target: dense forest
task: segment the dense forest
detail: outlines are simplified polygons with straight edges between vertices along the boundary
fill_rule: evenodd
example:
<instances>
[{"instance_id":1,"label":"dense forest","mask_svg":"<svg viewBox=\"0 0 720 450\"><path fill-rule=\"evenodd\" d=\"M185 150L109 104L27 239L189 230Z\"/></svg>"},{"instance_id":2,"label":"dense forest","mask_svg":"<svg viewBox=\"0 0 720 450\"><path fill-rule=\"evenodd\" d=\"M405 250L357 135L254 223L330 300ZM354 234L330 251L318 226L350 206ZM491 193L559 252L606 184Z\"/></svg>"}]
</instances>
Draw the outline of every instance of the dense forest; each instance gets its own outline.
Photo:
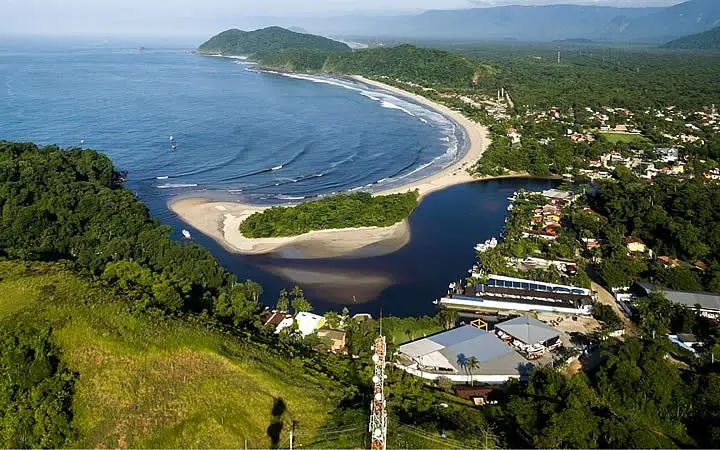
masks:
<instances>
[{"instance_id":1,"label":"dense forest","mask_svg":"<svg viewBox=\"0 0 720 450\"><path fill-rule=\"evenodd\" d=\"M513 448L683 448L688 447L715 448L720 441L720 378L717 372L707 372L709 361L689 361L701 369L696 372L666 357L674 352L668 340L647 340L631 338L622 343L612 339L601 344L600 352L603 362L587 375L583 373L568 377L548 368L534 371L528 383L516 383L510 389L510 401L504 406L492 407L491 416L500 429L504 430L508 445Z\"/></svg>"},{"instance_id":2,"label":"dense forest","mask_svg":"<svg viewBox=\"0 0 720 450\"><path fill-rule=\"evenodd\" d=\"M418 205L418 193L414 191L408 193L377 196L367 193L342 194L290 207L274 207L251 216L240 224L240 230L245 237L255 238L293 236L317 230L363 227L386 227L406 219Z\"/></svg>"},{"instance_id":3,"label":"dense forest","mask_svg":"<svg viewBox=\"0 0 720 450\"><path fill-rule=\"evenodd\" d=\"M166 311L207 311L213 314L225 314L228 302L233 305L235 321L252 321L258 306L259 287L255 283L237 284L234 276L221 267L206 248L193 244L181 245L171 239L172 230L149 216L147 209L131 192L121 186L121 178L107 157L90 150L73 149L66 151L53 146L41 148L29 143L0 142L0 258L46 261L69 260L79 269L104 278L112 289L121 290L141 308L155 308Z\"/></svg>"},{"instance_id":4,"label":"dense forest","mask_svg":"<svg viewBox=\"0 0 720 450\"><path fill-rule=\"evenodd\" d=\"M488 93L496 92L501 86L506 89L519 109L556 107L566 110L576 107L598 107L606 105L634 110L654 106L674 106L690 110L715 103L720 93L720 73L715 69L720 62L720 54L683 52L636 47L570 44L493 43L492 45L458 44L443 42L424 42L423 46L442 48L476 59L497 68L495 73L479 80L478 87ZM560 63L556 62L560 49Z\"/></svg>"},{"instance_id":5,"label":"dense forest","mask_svg":"<svg viewBox=\"0 0 720 450\"><path fill-rule=\"evenodd\" d=\"M477 83L479 79L495 72L492 67L475 60L446 51L426 48L420 48L410 45L401 45L396 47L367 49L348 53L327 52L324 59L321 53L310 51L300 51L294 50L277 53L260 61L261 67L272 68L282 68L315 72L322 72L386 77L419 83L425 86L448 88L468 88Z\"/></svg>"},{"instance_id":6,"label":"dense forest","mask_svg":"<svg viewBox=\"0 0 720 450\"><path fill-rule=\"evenodd\" d=\"M602 183L598 191L591 197L590 202L594 209L608 219L608 225L599 230L605 242L602 267L603 278L611 286L620 286L628 284L632 275L648 278L674 289L693 291L697 290L720 291L720 185L705 182L701 179L681 180L666 176L659 176L650 184L631 179L618 183L608 182ZM627 259L623 236L632 236L642 239L654 252L654 256L668 256L686 262L682 266L667 270L659 261L648 263L639 258ZM699 261L708 266L704 272L692 267Z\"/></svg>"},{"instance_id":7,"label":"dense forest","mask_svg":"<svg viewBox=\"0 0 720 450\"><path fill-rule=\"evenodd\" d=\"M220 54L228 56L247 56L254 60L263 58L285 49L310 49L340 52L351 52L350 47L343 43L319 36L294 32L280 27L275 26L248 32L236 29L227 30L213 37L201 45L195 52L202 54Z\"/></svg>"}]
</instances>

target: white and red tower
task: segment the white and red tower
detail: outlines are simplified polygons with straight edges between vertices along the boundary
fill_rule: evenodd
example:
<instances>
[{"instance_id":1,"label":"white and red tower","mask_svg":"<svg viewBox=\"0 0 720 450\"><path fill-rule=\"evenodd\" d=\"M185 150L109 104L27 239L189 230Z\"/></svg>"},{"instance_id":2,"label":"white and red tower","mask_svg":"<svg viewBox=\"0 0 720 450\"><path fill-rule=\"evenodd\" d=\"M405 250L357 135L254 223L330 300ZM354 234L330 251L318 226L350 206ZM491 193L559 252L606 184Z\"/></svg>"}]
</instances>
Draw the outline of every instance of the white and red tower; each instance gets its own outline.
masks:
<instances>
[{"instance_id":1,"label":"white and red tower","mask_svg":"<svg viewBox=\"0 0 720 450\"><path fill-rule=\"evenodd\" d=\"M381 335L375 340L374 351L372 358L374 365L374 374L372 379L373 385L373 395L370 408L371 412L369 428L371 440L371 450L386 450L387 424L387 418L386 403L384 393L386 345L386 341L384 336Z\"/></svg>"}]
</instances>

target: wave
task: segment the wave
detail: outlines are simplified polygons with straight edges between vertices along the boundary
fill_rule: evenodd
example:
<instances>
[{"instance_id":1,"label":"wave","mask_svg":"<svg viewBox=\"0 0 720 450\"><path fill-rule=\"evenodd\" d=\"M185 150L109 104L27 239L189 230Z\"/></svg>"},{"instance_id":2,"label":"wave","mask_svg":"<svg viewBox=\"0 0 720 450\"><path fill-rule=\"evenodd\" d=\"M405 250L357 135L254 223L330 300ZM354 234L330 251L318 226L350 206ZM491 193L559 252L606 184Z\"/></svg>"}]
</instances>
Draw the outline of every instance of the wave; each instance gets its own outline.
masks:
<instances>
[{"instance_id":1,"label":"wave","mask_svg":"<svg viewBox=\"0 0 720 450\"><path fill-rule=\"evenodd\" d=\"M302 200L306 198L305 196L294 196L278 195L277 198L283 200Z\"/></svg>"},{"instance_id":2,"label":"wave","mask_svg":"<svg viewBox=\"0 0 720 450\"><path fill-rule=\"evenodd\" d=\"M183 188L192 187L196 187L199 185L197 184L164 184L166 185L161 185L157 187L160 189Z\"/></svg>"},{"instance_id":3,"label":"wave","mask_svg":"<svg viewBox=\"0 0 720 450\"><path fill-rule=\"evenodd\" d=\"M400 110L416 118L415 114L400 106L387 101L383 101L382 100L381 105L383 108Z\"/></svg>"},{"instance_id":4,"label":"wave","mask_svg":"<svg viewBox=\"0 0 720 450\"><path fill-rule=\"evenodd\" d=\"M309 75L272 72L289 78L310 81L316 83L332 85L357 92L363 96L380 103L382 108L400 110L413 117L417 118L425 124L429 124L429 118L437 125L446 125L451 120L442 114L434 110L416 102L402 99L395 96L386 91L382 90L372 91L353 82L346 82L336 79L322 77Z\"/></svg>"}]
</instances>

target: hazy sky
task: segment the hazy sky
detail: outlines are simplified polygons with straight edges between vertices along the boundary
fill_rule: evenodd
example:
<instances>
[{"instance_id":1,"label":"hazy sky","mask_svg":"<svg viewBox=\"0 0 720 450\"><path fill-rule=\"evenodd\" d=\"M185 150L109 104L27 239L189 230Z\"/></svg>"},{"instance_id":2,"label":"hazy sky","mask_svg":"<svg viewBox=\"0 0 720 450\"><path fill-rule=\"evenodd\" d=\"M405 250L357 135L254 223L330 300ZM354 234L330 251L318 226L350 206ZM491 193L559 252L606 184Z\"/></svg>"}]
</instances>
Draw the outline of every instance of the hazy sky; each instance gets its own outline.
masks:
<instances>
[{"instance_id":1,"label":"hazy sky","mask_svg":"<svg viewBox=\"0 0 720 450\"><path fill-rule=\"evenodd\" d=\"M665 6L679 3L683 0L0 0L0 33L49 35L58 34L99 35L151 35L200 36L219 29L235 26L249 28L255 24L262 25L262 21L256 18L269 16L282 17L330 15L334 14L371 13L395 14L421 11L428 9L444 9L515 4L531 5L536 4L578 3L620 6Z\"/></svg>"}]
</instances>

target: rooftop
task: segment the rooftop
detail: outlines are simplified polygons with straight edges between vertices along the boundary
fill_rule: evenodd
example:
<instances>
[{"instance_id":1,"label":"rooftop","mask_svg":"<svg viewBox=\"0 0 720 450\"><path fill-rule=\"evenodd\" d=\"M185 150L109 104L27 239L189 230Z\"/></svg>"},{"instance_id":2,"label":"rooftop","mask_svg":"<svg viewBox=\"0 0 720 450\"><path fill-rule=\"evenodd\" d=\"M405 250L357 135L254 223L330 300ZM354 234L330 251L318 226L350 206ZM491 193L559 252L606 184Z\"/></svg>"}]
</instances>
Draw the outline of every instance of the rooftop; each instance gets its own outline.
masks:
<instances>
[{"instance_id":1,"label":"rooftop","mask_svg":"<svg viewBox=\"0 0 720 450\"><path fill-rule=\"evenodd\" d=\"M559 332L540 321L528 315L526 315L496 325L495 328L511 336L527 345L532 345L545 342L560 336Z\"/></svg>"},{"instance_id":2,"label":"rooftop","mask_svg":"<svg viewBox=\"0 0 720 450\"><path fill-rule=\"evenodd\" d=\"M454 329L405 344L398 347L400 352L425 366L451 368L458 373L465 373L465 368L460 365L461 354L467 359L474 357L479 361L479 367L471 371L475 375L507 375L524 374L531 366L529 362L503 342L495 334L470 326L463 326Z\"/></svg>"},{"instance_id":3,"label":"rooftop","mask_svg":"<svg viewBox=\"0 0 720 450\"><path fill-rule=\"evenodd\" d=\"M707 292L693 292L666 290L659 286L646 283L637 283L646 295L656 290L664 294L671 302L683 305L689 308L693 308L698 304L702 309L720 311L720 294Z\"/></svg>"}]
</instances>

